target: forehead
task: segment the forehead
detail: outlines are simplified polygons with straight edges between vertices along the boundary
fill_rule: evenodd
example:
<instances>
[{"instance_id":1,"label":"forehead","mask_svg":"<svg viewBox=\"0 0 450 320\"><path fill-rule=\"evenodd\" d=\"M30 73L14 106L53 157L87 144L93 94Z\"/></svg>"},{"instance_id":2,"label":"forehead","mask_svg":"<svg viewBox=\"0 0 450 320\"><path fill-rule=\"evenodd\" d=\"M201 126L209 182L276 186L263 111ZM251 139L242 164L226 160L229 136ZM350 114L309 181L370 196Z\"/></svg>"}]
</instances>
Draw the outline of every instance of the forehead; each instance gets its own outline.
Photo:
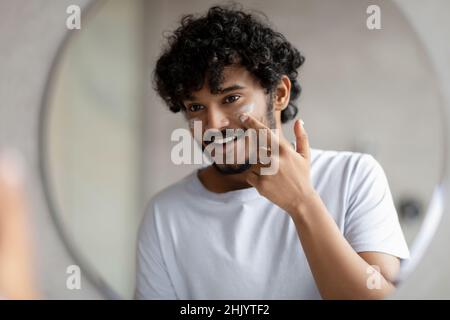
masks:
<instances>
[{"instance_id":1,"label":"forehead","mask_svg":"<svg viewBox=\"0 0 450 320\"><path fill-rule=\"evenodd\" d=\"M234 83L238 81L244 82L248 84L249 85L256 81L255 80L254 76L244 67L239 65L232 65L224 67L223 74L223 80L224 78L223 87L227 84Z\"/></svg>"},{"instance_id":2,"label":"forehead","mask_svg":"<svg viewBox=\"0 0 450 320\"><path fill-rule=\"evenodd\" d=\"M220 90L228 88L234 86L238 86L243 87L246 89L262 89L259 84L255 77L244 67L239 65L232 65L224 67L223 74L223 81L220 86ZM207 78L203 86L200 90L192 92L191 97L198 97L208 95L213 95L209 86Z\"/></svg>"}]
</instances>

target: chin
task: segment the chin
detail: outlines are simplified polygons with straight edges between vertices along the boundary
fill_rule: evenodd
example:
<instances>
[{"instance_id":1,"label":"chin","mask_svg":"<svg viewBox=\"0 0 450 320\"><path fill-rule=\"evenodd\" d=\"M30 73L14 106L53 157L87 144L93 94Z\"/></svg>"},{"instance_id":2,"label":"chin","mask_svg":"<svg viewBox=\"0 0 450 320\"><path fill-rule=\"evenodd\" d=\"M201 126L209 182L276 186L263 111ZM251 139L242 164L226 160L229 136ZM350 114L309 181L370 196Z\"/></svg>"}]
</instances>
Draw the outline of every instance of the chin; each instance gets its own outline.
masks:
<instances>
[{"instance_id":1,"label":"chin","mask_svg":"<svg viewBox=\"0 0 450 320\"><path fill-rule=\"evenodd\" d=\"M217 170L219 173L227 175L234 174L238 174L243 172L247 170L251 167L251 164L247 162L243 164L231 164L233 165L227 164L216 164L214 161L213 165Z\"/></svg>"}]
</instances>

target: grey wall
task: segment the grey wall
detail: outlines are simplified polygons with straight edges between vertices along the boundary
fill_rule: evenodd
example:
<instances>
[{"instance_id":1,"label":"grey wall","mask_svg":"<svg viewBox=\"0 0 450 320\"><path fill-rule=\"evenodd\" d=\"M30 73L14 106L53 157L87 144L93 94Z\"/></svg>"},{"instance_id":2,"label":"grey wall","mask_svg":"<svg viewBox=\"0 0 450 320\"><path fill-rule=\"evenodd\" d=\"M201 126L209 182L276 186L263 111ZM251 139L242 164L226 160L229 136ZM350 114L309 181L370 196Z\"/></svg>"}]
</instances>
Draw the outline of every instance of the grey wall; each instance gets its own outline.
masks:
<instances>
[{"instance_id":1,"label":"grey wall","mask_svg":"<svg viewBox=\"0 0 450 320\"><path fill-rule=\"evenodd\" d=\"M58 46L67 31L65 27L66 7L71 4L78 4L84 7L89 1L58 1L36 0L31 1L19 0L14 1L0 0L0 146L9 145L16 146L24 155L29 166L29 179L27 187L32 205L38 263L37 270L41 280L41 287L46 297L67 299L76 298L99 298L97 291L87 281L83 281L83 291L70 291L65 288L66 275L65 271L67 266L76 263L68 256L55 231L42 192L42 187L38 171L38 147L36 143L40 105L47 75ZM450 29L450 24L445 13L450 11L450 3L444 0L429 1L426 6L418 0L401 0L395 1L404 8L411 23L421 36L430 53L430 58L441 82L446 104L450 106L450 62L447 57L450 56L450 44L442 39L447 39ZM450 298L450 261L445 254L450 237L446 231L450 225L450 219L446 213L431 248L416 271L398 293L398 297L437 298Z\"/></svg>"}]
</instances>

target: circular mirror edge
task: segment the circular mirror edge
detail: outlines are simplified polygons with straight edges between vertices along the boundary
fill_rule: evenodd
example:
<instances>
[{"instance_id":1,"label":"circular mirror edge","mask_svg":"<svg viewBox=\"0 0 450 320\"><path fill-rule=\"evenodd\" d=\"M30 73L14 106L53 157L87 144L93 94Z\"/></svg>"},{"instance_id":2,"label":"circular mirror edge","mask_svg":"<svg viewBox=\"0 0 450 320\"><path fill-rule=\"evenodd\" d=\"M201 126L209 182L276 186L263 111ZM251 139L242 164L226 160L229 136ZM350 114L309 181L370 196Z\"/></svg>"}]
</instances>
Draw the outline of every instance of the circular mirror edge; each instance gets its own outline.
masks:
<instances>
[{"instance_id":1,"label":"circular mirror edge","mask_svg":"<svg viewBox=\"0 0 450 320\"><path fill-rule=\"evenodd\" d=\"M53 90L57 70L72 39L78 34L72 30L67 29L65 34L57 49L46 77L45 85L41 101L38 124L37 144L38 146L38 163L43 193L50 216L57 233L71 259L79 266L83 276L105 299L118 300L123 298L100 276L98 271L85 259L83 255L77 248L69 237L65 227L58 213L58 206L56 201L52 195L54 195L48 165L48 152L49 148L47 139L50 108L49 104ZM108 0L88 0L81 10L81 16L85 21L90 17L95 15Z\"/></svg>"},{"instance_id":2,"label":"circular mirror edge","mask_svg":"<svg viewBox=\"0 0 450 320\"><path fill-rule=\"evenodd\" d=\"M450 108L444 96L440 78L438 77L435 65L427 47L412 21L412 17L408 15L406 10L404 9L405 3L398 1L392 1L391 4L396 7L403 16L409 28L414 34L416 40L420 45L427 60L432 73L436 80L437 90L439 93L439 109L441 128L442 146L443 152L441 165L439 179L432 193L431 199L427 207L425 215L419 230L410 247L410 259L404 261L401 265L400 271L394 282L396 285L401 285L414 271L418 266L432 242L439 226L445 210L448 209L448 200L445 199L447 193L450 189L449 153L450 147L450 135L449 116L447 112Z\"/></svg>"}]
</instances>

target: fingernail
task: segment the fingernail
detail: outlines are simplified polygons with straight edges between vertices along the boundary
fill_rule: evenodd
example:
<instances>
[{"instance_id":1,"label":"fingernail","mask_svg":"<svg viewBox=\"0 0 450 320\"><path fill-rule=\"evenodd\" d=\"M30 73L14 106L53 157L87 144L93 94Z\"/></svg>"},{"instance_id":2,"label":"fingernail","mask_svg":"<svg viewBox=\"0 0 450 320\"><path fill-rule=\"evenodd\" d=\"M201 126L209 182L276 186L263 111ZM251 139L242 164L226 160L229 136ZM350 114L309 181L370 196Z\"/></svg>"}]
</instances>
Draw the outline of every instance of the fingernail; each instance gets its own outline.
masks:
<instances>
[{"instance_id":1,"label":"fingernail","mask_svg":"<svg viewBox=\"0 0 450 320\"><path fill-rule=\"evenodd\" d=\"M300 120L302 128L304 128L304 121L302 120Z\"/></svg>"},{"instance_id":2,"label":"fingernail","mask_svg":"<svg viewBox=\"0 0 450 320\"><path fill-rule=\"evenodd\" d=\"M248 118L248 115L244 114L241 114L239 117L239 118L241 122L245 122Z\"/></svg>"}]
</instances>

